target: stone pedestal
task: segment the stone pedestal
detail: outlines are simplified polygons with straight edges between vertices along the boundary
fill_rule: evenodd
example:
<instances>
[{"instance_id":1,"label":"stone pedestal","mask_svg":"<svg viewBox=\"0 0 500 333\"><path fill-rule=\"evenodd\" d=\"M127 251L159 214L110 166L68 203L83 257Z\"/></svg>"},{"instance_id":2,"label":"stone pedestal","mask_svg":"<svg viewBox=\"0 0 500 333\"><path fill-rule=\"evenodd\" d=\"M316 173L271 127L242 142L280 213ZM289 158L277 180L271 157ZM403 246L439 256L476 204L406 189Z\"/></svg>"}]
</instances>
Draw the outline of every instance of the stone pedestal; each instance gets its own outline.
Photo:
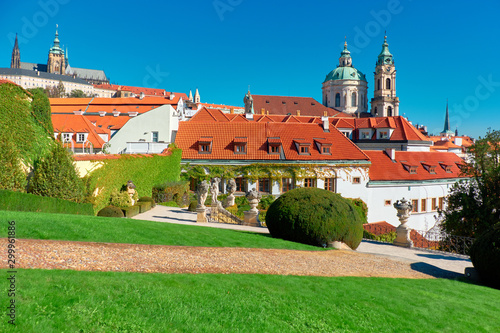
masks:
<instances>
[{"instance_id":1,"label":"stone pedestal","mask_svg":"<svg viewBox=\"0 0 500 333\"><path fill-rule=\"evenodd\" d=\"M230 207L235 205L235 196L231 193L226 199L225 203L225 207Z\"/></svg>"},{"instance_id":2,"label":"stone pedestal","mask_svg":"<svg viewBox=\"0 0 500 333\"><path fill-rule=\"evenodd\" d=\"M406 224L411 214L412 206L409 201L404 198L395 202L393 206L397 209L397 215L399 219L401 224L396 229L397 236L393 243L394 245L404 247L412 247L413 244L410 238L410 233L411 229L407 227Z\"/></svg>"},{"instance_id":3,"label":"stone pedestal","mask_svg":"<svg viewBox=\"0 0 500 333\"><path fill-rule=\"evenodd\" d=\"M256 212L251 210L244 212L244 225L260 227L262 225L261 224L258 218L259 214L259 213L258 209Z\"/></svg>"},{"instance_id":4,"label":"stone pedestal","mask_svg":"<svg viewBox=\"0 0 500 333\"><path fill-rule=\"evenodd\" d=\"M197 218L196 222L199 223L207 223L208 221L206 215L206 208L197 208L196 210L197 214Z\"/></svg>"},{"instance_id":5,"label":"stone pedestal","mask_svg":"<svg viewBox=\"0 0 500 333\"><path fill-rule=\"evenodd\" d=\"M407 248L413 247L413 244L410 238L410 233L411 229L407 227L408 226L402 224L396 228L396 234L397 234L396 238L393 243L394 245L404 247L409 247Z\"/></svg>"}]
</instances>

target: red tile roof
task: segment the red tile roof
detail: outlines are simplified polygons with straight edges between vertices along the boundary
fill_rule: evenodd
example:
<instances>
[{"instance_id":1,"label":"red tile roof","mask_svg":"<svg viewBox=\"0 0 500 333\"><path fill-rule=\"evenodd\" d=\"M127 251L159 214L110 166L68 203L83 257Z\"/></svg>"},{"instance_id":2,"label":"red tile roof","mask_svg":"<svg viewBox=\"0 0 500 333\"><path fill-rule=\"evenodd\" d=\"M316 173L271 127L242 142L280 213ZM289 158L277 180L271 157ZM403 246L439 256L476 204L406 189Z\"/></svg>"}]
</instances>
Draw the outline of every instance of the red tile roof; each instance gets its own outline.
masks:
<instances>
[{"instance_id":1,"label":"red tile roof","mask_svg":"<svg viewBox=\"0 0 500 333\"><path fill-rule=\"evenodd\" d=\"M255 114L261 114L261 110L264 109L264 114L279 115L297 115L297 110L300 110L300 115L307 116L317 116L319 117L324 116L326 110L328 117L353 117L353 116L325 106L310 97L297 97L281 96L259 95L252 95L254 102L254 110Z\"/></svg>"},{"instance_id":2,"label":"red tile roof","mask_svg":"<svg viewBox=\"0 0 500 333\"><path fill-rule=\"evenodd\" d=\"M365 150L364 153L369 156L372 164L369 171L370 180L375 181L426 180L431 180L455 178L461 177L461 171L458 165L462 164L463 160L454 153L442 152L434 152L400 151L395 151L395 161L392 161L384 151L371 151ZM416 173L410 173L410 167L416 167ZM444 165L450 165L450 172L446 172ZM434 166L434 173L426 166Z\"/></svg>"},{"instance_id":3,"label":"red tile roof","mask_svg":"<svg viewBox=\"0 0 500 333\"><path fill-rule=\"evenodd\" d=\"M393 117L358 118L332 118L331 121L332 125L338 128L353 128L353 138L359 138L359 129L363 129L370 128L374 129L383 128L390 128L394 130L389 140L420 141L430 141L430 139L425 136L405 119L403 116L395 116ZM374 139L375 137L375 130L374 132Z\"/></svg>"},{"instance_id":4,"label":"red tile roof","mask_svg":"<svg viewBox=\"0 0 500 333\"><path fill-rule=\"evenodd\" d=\"M71 139L73 148L82 148L84 144L76 142L77 138L77 133L88 133L87 140L94 146L92 147L101 149L105 142L98 134L107 134L109 139L110 135L109 130L100 129L96 127L87 119L83 115L65 114L52 114L52 121L55 133L73 133ZM62 139L59 134L58 139Z\"/></svg>"},{"instance_id":5,"label":"red tile roof","mask_svg":"<svg viewBox=\"0 0 500 333\"><path fill-rule=\"evenodd\" d=\"M190 121L180 122L175 142L183 151L182 159L191 159L234 160L280 160L280 154L268 154L268 138L279 138L282 145L285 160L315 160L319 161L336 160L368 160L367 156L354 144L335 128L324 133L322 125L311 123L258 122L254 121L239 122L229 121L199 121L209 116L210 111L195 115ZM314 142L316 138L332 143L331 154L321 154ZM246 154L235 153L234 145L236 137L247 137ZM211 153L207 154L199 151L200 137L212 137ZM308 154L300 154L295 144L297 140L310 144Z\"/></svg>"},{"instance_id":6,"label":"red tile roof","mask_svg":"<svg viewBox=\"0 0 500 333\"><path fill-rule=\"evenodd\" d=\"M142 92L146 96L164 96L169 97L172 92L168 92L164 89L150 88L130 86L110 84L94 84L94 88L106 89L116 91L128 91L134 94L138 95ZM189 99L185 93L181 93L173 92L175 96L181 97L185 99Z\"/></svg>"}]
</instances>

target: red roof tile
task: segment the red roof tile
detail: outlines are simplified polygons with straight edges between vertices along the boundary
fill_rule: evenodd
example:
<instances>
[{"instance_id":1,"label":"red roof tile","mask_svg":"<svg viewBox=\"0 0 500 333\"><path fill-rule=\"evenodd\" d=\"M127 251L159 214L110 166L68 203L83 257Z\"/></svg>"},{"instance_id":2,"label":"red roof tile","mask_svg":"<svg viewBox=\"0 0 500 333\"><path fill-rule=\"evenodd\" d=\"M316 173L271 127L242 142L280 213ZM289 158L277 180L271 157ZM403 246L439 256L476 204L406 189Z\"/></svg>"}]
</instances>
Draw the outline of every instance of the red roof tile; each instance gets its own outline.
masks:
<instances>
[{"instance_id":1,"label":"red roof tile","mask_svg":"<svg viewBox=\"0 0 500 333\"><path fill-rule=\"evenodd\" d=\"M300 115L305 116L317 116L319 117L324 116L325 110L329 117L353 117L352 115L343 113L337 110L325 106L310 97L297 97L281 96L259 95L252 95L254 102L254 109L256 114L261 114L261 109L264 109L264 113L274 115L297 115L297 111L300 110Z\"/></svg>"},{"instance_id":2,"label":"red roof tile","mask_svg":"<svg viewBox=\"0 0 500 333\"><path fill-rule=\"evenodd\" d=\"M458 165L462 163L462 159L453 153L443 152L427 152L395 151L395 161L392 161L384 151L371 151L365 150L364 153L369 156L372 164L369 171L370 180L375 181L421 180L445 179L461 177L461 171ZM446 172L445 168L439 167L435 167L435 174L426 169L423 164L434 166L438 166L441 164L451 165L450 172ZM416 166L416 173L409 173L410 166Z\"/></svg>"},{"instance_id":3,"label":"red roof tile","mask_svg":"<svg viewBox=\"0 0 500 333\"><path fill-rule=\"evenodd\" d=\"M81 148L85 144L81 143L78 143L76 137L77 133L88 133L87 140L88 142L92 143L94 148L101 148L106 143L98 134L108 134L108 139L110 136L109 130L105 131L97 128L87 119L82 115L66 114L62 115L58 114L52 114L52 121L55 133L72 133L71 140L73 144L72 146L76 148Z\"/></svg>"}]
</instances>

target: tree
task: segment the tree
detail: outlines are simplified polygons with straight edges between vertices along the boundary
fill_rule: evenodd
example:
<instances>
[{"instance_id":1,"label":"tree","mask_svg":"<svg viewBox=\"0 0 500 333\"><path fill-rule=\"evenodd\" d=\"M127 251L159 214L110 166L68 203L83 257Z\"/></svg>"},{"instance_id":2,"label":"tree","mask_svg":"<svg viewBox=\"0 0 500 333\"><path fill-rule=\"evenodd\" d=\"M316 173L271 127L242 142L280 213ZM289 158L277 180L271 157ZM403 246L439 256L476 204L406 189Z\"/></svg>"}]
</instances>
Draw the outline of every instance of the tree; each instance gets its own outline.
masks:
<instances>
[{"instance_id":1,"label":"tree","mask_svg":"<svg viewBox=\"0 0 500 333\"><path fill-rule=\"evenodd\" d=\"M31 104L32 108L32 113L36 122L37 121L50 135L53 135L54 131L51 116L51 111L50 102L45 92L42 88L35 88L29 90L33 97Z\"/></svg>"},{"instance_id":2,"label":"tree","mask_svg":"<svg viewBox=\"0 0 500 333\"><path fill-rule=\"evenodd\" d=\"M57 86L47 86L45 89L46 95L50 98L60 98L65 97L65 88L63 83L62 82L60 80Z\"/></svg>"},{"instance_id":3,"label":"tree","mask_svg":"<svg viewBox=\"0 0 500 333\"><path fill-rule=\"evenodd\" d=\"M25 191L26 183L26 176L22 168L20 155L16 146L9 135L5 135L6 133L0 130L0 189L4 189L14 191Z\"/></svg>"},{"instance_id":4,"label":"tree","mask_svg":"<svg viewBox=\"0 0 500 333\"><path fill-rule=\"evenodd\" d=\"M471 159L463 164L462 171L463 175L470 177L469 180L464 180L457 183L453 186L447 198L447 205L446 209L440 212L443 230L450 234L471 237L477 237L491 226L500 221L500 131L487 132L485 137L480 139L468 149Z\"/></svg>"},{"instance_id":5,"label":"tree","mask_svg":"<svg viewBox=\"0 0 500 333\"><path fill-rule=\"evenodd\" d=\"M55 140L53 148L49 155L41 159L35 163L35 169L33 177L29 185L29 192L38 195L58 198L76 202L82 202L84 197L84 184L77 174L73 164L73 160L68 151L59 142Z\"/></svg>"},{"instance_id":6,"label":"tree","mask_svg":"<svg viewBox=\"0 0 500 333\"><path fill-rule=\"evenodd\" d=\"M69 95L70 98L83 98L88 97L82 90L76 89L77 90L72 90L70 94Z\"/></svg>"}]
</instances>

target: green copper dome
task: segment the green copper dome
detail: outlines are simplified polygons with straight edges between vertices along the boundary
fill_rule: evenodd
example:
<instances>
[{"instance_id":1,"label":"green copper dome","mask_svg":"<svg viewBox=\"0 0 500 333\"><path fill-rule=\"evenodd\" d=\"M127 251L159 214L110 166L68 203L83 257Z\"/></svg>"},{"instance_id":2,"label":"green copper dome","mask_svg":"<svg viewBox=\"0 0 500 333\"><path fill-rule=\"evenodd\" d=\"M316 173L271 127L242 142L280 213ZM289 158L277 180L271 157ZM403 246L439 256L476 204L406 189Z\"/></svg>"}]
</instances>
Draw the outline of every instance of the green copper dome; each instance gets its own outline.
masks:
<instances>
[{"instance_id":1,"label":"green copper dome","mask_svg":"<svg viewBox=\"0 0 500 333\"><path fill-rule=\"evenodd\" d=\"M350 51L348 51L347 46L347 42L345 42L343 51L341 52L341 56L339 59L339 63L338 67L330 72L326 77L324 82L332 80L353 80L366 81L365 75L352 66L352 59L350 55Z\"/></svg>"},{"instance_id":2,"label":"green copper dome","mask_svg":"<svg viewBox=\"0 0 500 333\"><path fill-rule=\"evenodd\" d=\"M344 67L340 67L340 66L330 72L326 77L324 82L326 82L332 80L354 80L367 81L364 74L353 67L346 66Z\"/></svg>"},{"instance_id":3,"label":"green copper dome","mask_svg":"<svg viewBox=\"0 0 500 333\"><path fill-rule=\"evenodd\" d=\"M377 64L378 65L388 64L392 65L394 64L394 60L392 54L389 52L387 40L387 36L384 37L384 42L382 46L382 50L378 57Z\"/></svg>"}]
</instances>

